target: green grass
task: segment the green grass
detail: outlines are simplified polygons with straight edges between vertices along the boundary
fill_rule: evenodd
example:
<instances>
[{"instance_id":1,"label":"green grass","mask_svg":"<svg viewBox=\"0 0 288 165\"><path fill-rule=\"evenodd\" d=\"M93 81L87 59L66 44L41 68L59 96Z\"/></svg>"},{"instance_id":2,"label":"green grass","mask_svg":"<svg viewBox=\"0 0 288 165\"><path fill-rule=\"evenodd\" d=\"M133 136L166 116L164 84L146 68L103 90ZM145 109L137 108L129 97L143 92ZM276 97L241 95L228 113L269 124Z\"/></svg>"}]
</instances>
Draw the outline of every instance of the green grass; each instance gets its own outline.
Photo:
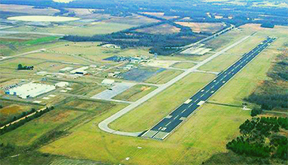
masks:
<instances>
[{"instance_id":1,"label":"green grass","mask_svg":"<svg viewBox=\"0 0 288 165\"><path fill-rule=\"evenodd\" d=\"M190 62L178 62L173 65L171 67L183 69L187 69L191 68L197 64Z\"/></svg>"},{"instance_id":2,"label":"green grass","mask_svg":"<svg viewBox=\"0 0 288 165\"><path fill-rule=\"evenodd\" d=\"M22 26L8 29L8 30L15 31L33 32L37 32L52 33L58 34L73 35L90 36L98 34L108 34L110 33L119 31L133 27L133 25L124 24L122 23L99 22L96 24L87 24L77 25L74 23L66 23L62 25L54 26L42 27Z\"/></svg>"},{"instance_id":3,"label":"green grass","mask_svg":"<svg viewBox=\"0 0 288 165\"><path fill-rule=\"evenodd\" d=\"M18 68L18 64L22 64L24 66L33 66L41 63L45 61L40 59L35 59L19 58L12 58L14 59L9 59L2 62L0 62L0 67L7 68L15 70Z\"/></svg>"},{"instance_id":4,"label":"green grass","mask_svg":"<svg viewBox=\"0 0 288 165\"><path fill-rule=\"evenodd\" d=\"M29 45L34 45L39 44L46 43L50 42L55 41L58 39L59 39L59 37L49 36L47 37L45 37L32 40L24 42L24 44Z\"/></svg>"},{"instance_id":5,"label":"green grass","mask_svg":"<svg viewBox=\"0 0 288 165\"><path fill-rule=\"evenodd\" d=\"M147 139L119 136L106 133L100 130L97 126L99 122L119 111L122 107L115 108L99 116L92 121L74 130L72 134L64 138L58 140L40 149L43 152L68 156L74 158L89 159L105 163L120 164L143 164L147 165L158 164L200 164L215 154L227 152L225 145L229 141L238 136L239 131L238 127L248 118L250 118L250 111L244 111L240 108L227 106L222 106L211 104L206 104L196 111L192 116L164 141L158 141ZM266 73L271 63L278 53L277 48L288 40L278 39L271 47L261 54L238 74L210 99L211 101L228 104L237 104L241 105L243 98L247 97L253 91L260 81L267 79ZM176 86L163 92L143 105L116 121L120 126L112 122L112 127L122 127L128 130L133 128L136 130L142 130L143 120L148 120L149 125L153 125L150 118L156 118L153 116L165 116L166 112L159 111L159 109L164 109L169 106L172 111L174 102L165 101L158 107L151 105L159 102L156 98L166 97L175 98L174 100L179 99L179 92L171 96L162 93L166 93L174 94L170 91L181 91L182 86L190 85L183 83ZM132 115L138 119L128 118L130 122L137 125L132 125L127 121L122 119ZM188 92L182 92L181 95L189 94L191 88ZM130 157L129 162L124 159ZM143 147L139 150L137 147ZM139 126L136 122L140 122ZM135 113L136 111L142 113ZM194 79L199 81L203 80ZM179 103L175 104L176 107Z\"/></svg>"},{"instance_id":6,"label":"green grass","mask_svg":"<svg viewBox=\"0 0 288 165\"><path fill-rule=\"evenodd\" d=\"M210 74L196 73L192 73L186 77L159 94L129 113L112 123L111 122L111 127L117 130L134 131L143 131L146 129L148 129L154 125L184 102L200 89L202 87L203 87L210 81L214 78L214 75Z\"/></svg>"},{"instance_id":7,"label":"green grass","mask_svg":"<svg viewBox=\"0 0 288 165\"><path fill-rule=\"evenodd\" d=\"M249 38L249 39L240 44L226 52L215 59L199 68L199 70L212 71L220 72L226 69L235 62L242 57L242 55L249 52L263 41L265 40L265 37L256 35Z\"/></svg>"},{"instance_id":8,"label":"green grass","mask_svg":"<svg viewBox=\"0 0 288 165\"><path fill-rule=\"evenodd\" d=\"M125 57L129 56L133 57L138 56L151 56L153 55L149 54L148 48L141 48L121 49L107 48L99 46L97 46L101 43L97 42L81 42L77 43L69 43L68 45L55 48L48 50L57 53L66 54L70 54L81 55L81 57L87 58L92 60L95 61L100 62L111 63L111 62L102 60L104 59L115 55L120 56L125 56Z\"/></svg>"},{"instance_id":9,"label":"green grass","mask_svg":"<svg viewBox=\"0 0 288 165\"><path fill-rule=\"evenodd\" d=\"M158 87L152 86L140 85L136 85L134 86L120 94L114 97L113 99L128 101L136 101L149 93L156 89Z\"/></svg>"},{"instance_id":10,"label":"green grass","mask_svg":"<svg viewBox=\"0 0 288 165\"><path fill-rule=\"evenodd\" d=\"M15 144L13 145L22 146L26 146L30 145L34 142L40 137L46 133L54 129L58 126L66 122L70 121L74 119L78 116L82 114L82 112L76 111L63 110L59 109L55 109L55 110L49 112L45 114L39 118L35 119L16 129L3 135L1 135L1 142Z\"/></svg>"},{"instance_id":11,"label":"green grass","mask_svg":"<svg viewBox=\"0 0 288 165\"><path fill-rule=\"evenodd\" d=\"M158 84L162 84L166 83L177 76L181 74L184 71L176 70L166 70L164 71L159 73L149 78L150 79L145 80L146 83Z\"/></svg>"}]
</instances>

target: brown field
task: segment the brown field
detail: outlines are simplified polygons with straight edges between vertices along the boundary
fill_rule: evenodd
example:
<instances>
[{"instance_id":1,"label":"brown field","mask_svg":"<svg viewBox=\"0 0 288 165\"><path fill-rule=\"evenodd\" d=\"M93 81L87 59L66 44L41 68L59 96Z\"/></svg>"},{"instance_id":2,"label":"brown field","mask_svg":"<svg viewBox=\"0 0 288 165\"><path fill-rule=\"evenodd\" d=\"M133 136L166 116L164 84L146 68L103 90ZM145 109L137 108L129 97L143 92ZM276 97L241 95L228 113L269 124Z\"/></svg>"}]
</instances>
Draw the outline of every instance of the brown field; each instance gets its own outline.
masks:
<instances>
[{"instance_id":1,"label":"brown field","mask_svg":"<svg viewBox=\"0 0 288 165\"><path fill-rule=\"evenodd\" d=\"M186 22L175 22L180 25L189 27L191 28L193 32L199 33L201 32L214 33L220 30L226 26L222 23L202 23Z\"/></svg>"},{"instance_id":2,"label":"brown field","mask_svg":"<svg viewBox=\"0 0 288 165\"><path fill-rule=\"evenodd\" d=\"M5 107L1 109L0 110L0 114L3 115L11 115L16 114L23 109L18 105L13 105L11 106Z\"/></svg>"},{"instance_id":3,"label":"brown field","mask_svg":"<svg viewBox=\"0 0 288 165\"><path fill-rule=\"evenodd\" d=\"M0 11L10 12L25 13L41 15L52 15L58 12L59 12L59 10L51 8L40 9L36 9L32 7L34 6L20 5L12 5L0 4Z\"/></svg>"},{"instance_id":4,"label":"brown field","mask_svg":"<svg viewBox=\"0 0 288 165\"><path fill-rule=\"evenodd\" d=\"M145 14L155 16L160 18L169 19L177 18L177 16L165 16L163 12L142 12Z\"/></svg>"},{"instance_id":5,"label":"brown field","mask_svg":"<svg viewBox=\"0 0 288 165\"><path fill-rule=\"evenodd\" d=\"M138 15L134 15L134 14L131 16L125 17L125 19L122 18L124 17L112 17L106 20L103 21L108 23L110 22L113 23L120 23L132 25L140 25L144 24L153 23L159 22L158 20Z\"/></svg>"},{"instance_id":6,"label":"brown field","mask_svg":"<svg viewBox=\"0 0 288 165\"><path fill-rule=\"evenodd\" d=\"M25 57L29 57L38 59L42 60L46 60L50 62L56 61L63 62L76 63L87 64L87 62L73 56L69 55L53 53L49 53L43 52L45 53L37 53L28 55ZM32 58L31 60L33 60Z\"/></svg>"},{"instance_id":7,"label":"brown field","mask_svg":"<svg viewBox=\"0 0 288 165\"><path fill-rule=\"evenodd\" d=\"M157 27L152 27L141 29L135 30L138 32L148 33L153 34L171 34L180 32L180 29L174 26L167 24L162 24L164 25L155 26Z\"/></svg>"}]
</instances>

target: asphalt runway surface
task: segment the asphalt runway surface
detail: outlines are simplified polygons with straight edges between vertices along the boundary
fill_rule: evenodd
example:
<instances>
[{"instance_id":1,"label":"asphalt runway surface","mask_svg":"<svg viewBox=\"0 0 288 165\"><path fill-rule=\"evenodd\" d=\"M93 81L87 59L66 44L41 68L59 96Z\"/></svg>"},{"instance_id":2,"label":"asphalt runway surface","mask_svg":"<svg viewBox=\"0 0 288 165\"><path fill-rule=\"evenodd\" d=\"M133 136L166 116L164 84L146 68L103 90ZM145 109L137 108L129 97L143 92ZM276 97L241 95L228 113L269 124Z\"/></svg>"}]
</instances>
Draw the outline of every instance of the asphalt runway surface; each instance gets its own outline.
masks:
<instances>
[{"instance_id":1,"label":"asphalt runway surface","mask_svg":"<svg viewBox=\"0 0 288 165\"><path fill-rule=\"evenodd\" d=\"M219 73L218 76L203 88L184 103L171 113L167 117L163 119L150 130L143 134L144 137L154 138L155 139L162 140L165 138L190 115L198 108L203 104L217 91L226 83L237 73L243 68L251 61L262 51L272 43L276 38L268 38L248 53L243 55L240 59L224 71Z\"/></svg>"}]
</instances>

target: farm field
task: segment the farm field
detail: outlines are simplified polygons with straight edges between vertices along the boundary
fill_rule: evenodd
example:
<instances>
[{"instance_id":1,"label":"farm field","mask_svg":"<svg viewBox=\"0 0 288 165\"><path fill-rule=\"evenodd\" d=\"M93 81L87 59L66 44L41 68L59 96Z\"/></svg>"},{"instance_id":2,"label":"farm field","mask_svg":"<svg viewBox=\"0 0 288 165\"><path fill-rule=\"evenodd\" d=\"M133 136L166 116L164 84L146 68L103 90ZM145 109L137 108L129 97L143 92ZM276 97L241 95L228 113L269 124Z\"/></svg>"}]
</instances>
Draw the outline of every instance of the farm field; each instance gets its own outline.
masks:
<instances>
[{"instance_id":1,"label":"farm field","mask_svg":"<svg viewBox=\"0 0 288 165\"><path fill-rule=\"evenodd\" d=\"M140 85L136 85L134 86L120 94L114 97L113 99L119 100L130 101L136 101L142 97L146 95L156 89L156 87L154 86Z\"/></svg>"},{"instance_id":2,"label":"farm field","mask_svg":"<svg viewBox=\"0 0 288 165\"><path fill-rule=\"evenodd\" d=\"M202 32L207 33L213 33L211 34L215 33L220 30L224 28L225 26L225 24L221 23L204 23L188 22L175 22L178 24L184 26L186 26L192 29L193 32L198 33Z\"/></svg>"},{"instance_id":3,"label":"farm field","mask_svg":"<svg viewBox=\"0 0 288 165\"><path fill-rule=\"evenodd\" d=\"M37 50L35 49L47 48L61 44L61 42L56 42L58 41L58 37L48 36L50 37L39 35L35 35L34 37L26 39L22 39L22 36L19 34L15 34L16 36L16 38L6 38L4 37L8 37L6 35L2 36L3 38L0 37L0 56L8 56L16 54L26 53L27 52Z\"/></svg>"},{"instance_id":4,"label":"farm field","mask_svg":"<svg viewBox=\"0 0 288 165\"><path fill-rule=\"evenodd\" d=\"M227 152L225 144L232 139L238 136L238 126L251 116L249 111L244 111L240 108L228 106L222 106L214 104L205 104L202 108L196 111L185 123L163 142L146 139L125 137L105 133L99 130L95 123L97 123L116 112L110 111L102 115L89 123L78 128L69 136L54 142L40 149L43 152L69 156L77 159L79 156L94 160L99 160L103 162L133 164L143 164L144 159L146 164L200 164L216 153ZM269 68L267 67L275 58L278 53L275 49L268 49L262 53L244 69L232 80L210 99L212 102L236 105L241 105L243 98L247 97L252 92L259 82L267 78L266 73ZM111 127L116 127L125 123L124 117L116 121L119 124L112 123ZM133 128L138 129L132 125L127 125L122 129L127 130ZM87 152L80 151L77 146L85 146ZM92 126L96 132L90 132ZM130 157L129 161L125 160L126 157ZM100 153L97 150L105 151ZM276 45L282 45L278 42ZM143 147L140 149L136 147ZM124 122L119 122L121 120Z\"/></svg>"},{"instance_id":5,"label":"farm field","mask_svg":"<svg viewBox=\"0 0 288 165\"><path fill-rule=\"evenodd\" d=\"M180 29L174 26L167 24L162 24L164 25L159 25L155 27L151 27L142 29L138 29L137 32L147 33L152 34L171 34L180 32Z\"/></svg>"},{"instance_id":6,"label":"farm field","mask_svg":"<svg viewBox=\"0 0 288 165\"><path fill-rule=\"evenodd\" d=\"M165 13L161 12L142 12L145 14L155 16L160 18L169 19L177 18L177 16L166 16Z\"/></svg>"},{"instance_id":7,"label":"farm field","mask_svg":"<svg viewBox=\"0 0 288 165\"><path fill-rule=\"evenodd\" d=\"M0 9L1 11L10 12L23 13L27 14L44 15L52 15L58 12L60 12L58 11L60 10L51 8L39 9L33 8L33 6L23 5L4 4L0 4Z\"/></svg>"}]
</instances>

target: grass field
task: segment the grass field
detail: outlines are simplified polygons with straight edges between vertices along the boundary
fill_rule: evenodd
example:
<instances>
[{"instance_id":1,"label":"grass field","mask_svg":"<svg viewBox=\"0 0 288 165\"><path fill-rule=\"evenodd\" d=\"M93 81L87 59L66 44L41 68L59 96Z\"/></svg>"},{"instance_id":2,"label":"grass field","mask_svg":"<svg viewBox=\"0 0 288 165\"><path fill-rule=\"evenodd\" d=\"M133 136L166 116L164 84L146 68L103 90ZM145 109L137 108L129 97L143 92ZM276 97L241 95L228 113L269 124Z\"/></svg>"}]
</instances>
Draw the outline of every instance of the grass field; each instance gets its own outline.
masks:
<instances>
[{"instance_id":1,"label":"grass field","mask_svg":"<svg viewBox=\"0 0 288 165\"><path fill-rule=\"evenodd\" d=\"M114 97L113 99L128 101L136 101L149 93L156 89L156 87L154 86L140 85L136 85L132 87L120 94Z\"/></svg>"},{"instance_id":2,"label":"grass field","mask_svg":"<svg viewBox=\"0 0 288 165\"><path fill-rule=\"evenodd\" d=\"M16 129L3 135L1 135L1 141L5 143L10 143L19 146L26 146L30 145L43 135L48 132L51 131L60 125L66 122L71 121L82 114L82 112L76 111L63 110L59 109L55 109L55 110L49 112L45 114L39 118L35 119Z\"/></svg>"},{"instance_id":3,"label":"grass field","mask_svg":"<svg viewBox=\"0 0 288 165\"><path fill-rule=\"evenodd\" d=\"M75 98L74 99L68 102L61 106L70 108L69 107L73 108L82 109L86 111L100 112L106 109L109 109L114 106L114 105L107 102L95 101L90 100L86 100Z\"/></svg>"},{"instance_id":4,"label":"grass field","mask_svg":"<svg viewBox=\"0 0 288 165\"><path fill-rule=\"evenodd\" d=\"M219 72L224 70L234 63L236 61L242 57L242 55L249 52L267 38L264 37L259 35L257 35L250 37L248 40L231 49L223 54L212 61L206 64L199 68L199 70L212 71L214 71Z\"/></svg>"},{"instance_id":5,"label":"grass field","mask_svg":"<svg viewBox=\"0 0 288 165\"><path fill-rule=\"evenodd\" d=\"M52 15L58 12L60 12L58 11L60 10L51 8L39 9L35 8L32 6L22 5L4 4L0 4L0 10L3 11L8 12L25 13L39 15Z\"/></svg>"},{"instance_id":6,"label":"grass field","mask_svg":"<svg viewBox=\"0 0 288 165\"><path fill-rule=\"evenodd\" d=\"M138 32L153 34L169 34L178 33L180 32L180 28L178 28L174 26L167 24L162 24L164 25L159 25L154 27L150 27L142 29L135 30Z\"/></svg>"},{"instance_id":7,"label":"grass field","mask_svg":"<svg viewBox=\"0 0 288 165\"><path fill-rule=\"evenodd\" d=\"M192 73L186 77L151 99L119 119L112 123L111 122L111 127L117 130L134 131L142 131L151 127L157 123L162 118L166 116L184 102L195 93L202 87L203 87L210 81L214 78L214 75L199 73Z\"/></svg>"},{"instance_id":8,"label":"grass field","mask_svg":"<svg viewBox=\"0 0 288 165\"><path fill-rule=\"evenodd\" d=\"M221 23L203 23L187 22L175 22L178 24L184 26L186 26L192 29L193 32L199 33L201 32L212 33L212 34L224 28L225 26L225 24Z\"/></svg>"},{"instance_id":9,"label":"grass field","mask_svg":"<svg viewBox=\"0 0 288 165\"><path fill-rule=\"evenodd\" d=\"M41 59L35 59L19 58L13 58L15 59L11 59L1 62L0 63L0 67L3 67L11 69L17 70L18 66L18 64L22 64L24 66L33 66L41 63L45 61Z\"/></svg>"},{"instance_id":10,"label":"grass field","mask_svg":"<svg viewBox=\"0 0 288 165\"><path fill-rule=\"evenodd\" d=\"M101 43L97 42L85 42L81 43L70 43L65 46L55 48L48 50L55 53L68 54L72 54L79 55L82 57L90 59L94 61L109 63L111 63L111 61L106 61L102 59L104 59L115 55L120 56L125 56L125 57L129 56L133 57L138 56L152 56L149 52L147 48L124 49L104 48L106 47L97 46Z\"/></svg>"},{"instance_id":11,"label":"grass field","mask_svg":"<svg viewBox=\"0 0 288 165\"><path fill-rule=\"evenodd\" d=\"M122 164L200 164L215 154L227 152L225 145L229 141L237 136L239 132L238 126L251 116L249 111L244 111L240 108L228 106L221 106L213 104L206 104L199 109L183 124L170 136L164 141L158 141L146 139L119 136L106 133L98 129L97 124L104 119L118 111L120 107L104 113L90 122L73 130L72 134L64 138L58 140L40 149L40 151L47 153L63 155L76 158L96 160L103 163ZM273 45L262 53L238 74L209 100L215 102L229 104L241 105L243 98L247 97L253 91L260 81L267 79L266 73L271 63L279 52L276 50L288 41L280 37ZM175 100L181 102L185 101L184 95L182 101L179 97L179 91L186 89L185 86L191 91L191 84L184 80L193 77L195 81L203 81L198 83L204 85L202 76L198 72L199 78L191 76L197 73L193 73L180 82L160 94L140 107L110 125L114 128L120 128L124 130L141 130L149 128L153 121L157 116L160 118L181 103L174 104ZM173 101L159 107L150 104L156 104L161 97L169 98ZM129 118L130 122L124 119L131 115L141 120ZM159 111L166 108L168 105L171 109L164 112ZM190 96L189 92L183 92L180 94ZM262 33L267 35L267 31ZM126 160L127 156L131 159ZM164 95L168 93L172 95ZM85 148L84 152L81 148ZM142 120L149 120L147 122ZM154 123L160 120L158 119Z\"/></svg>"},{"instance_id":12,"label":"grass field","mask_svg":"<svg viewBox=\"0 0 288 165\"><path fill-rule=\"evenodd\" d=\"M166 70L164 71L159 73L153 76L146 80L144 81L147 83L158 84L162 84L166 83L170 80L181 74L184 71L176 70Z\"/></svg>"},{"instance_id":13,"label":"grass field","mask_svg":"<svg viewBox=\"0 0 288 165\"><path fill-rule=\"evenodd\" d=\"M119 31L133 27L133 25L124 24L122 23L102 22L95 22L97 23L92 23L88 24L80 25L77 26L77 23L71 24L73 23L68 24L58 25L44 27L26 26L22 26L8 29L6 30L12 31L31 32L36 32L53 33L58 34L73 35L77 35L90 36L98 34L106 34L114 32Z\"/></svg>"},{"instance_id":14,"label":"grass field","mask_svg":"<svg viewBox=\"0 0 288 165\"><path fill-rule=\"evenodd\" d=\"M197 64L190 62L178 62L173 65L171 67L183 69L187 69L191 68Z\"/></svg>"},{"instance_id":15,"label":"grass field","mask_svg":"<svg viewBox=\"0 0 288 165\"><path fill-rule=\"evenodd\" d=\"M35 58L37 62L37 60L42 60L47 62L59 62L72 63L85 64L89 64L89 62L85 61L82 59L80 59L71 55L60 54L47 52L40 52L42 53L37 53L31 54L24 56L27 58L31 58L32 62Z\"/></svg>"},{"instance_id":16,"label":"grass field","mask_svg":"<svg viewBox=\"0 0 288 165\"><path fill-rule=\"evenodd\" d=\"M8 102L0 101L0 105L4 106L4 107L0 109L0 123L4 122L11 119L15 116L17 116L21 114L22 112L26 112L31 110L31 108L36 108L37 110L38 106L34 105L36 106L29 105L13 104L10 102Z\"/></svg>"}]
</instances>

